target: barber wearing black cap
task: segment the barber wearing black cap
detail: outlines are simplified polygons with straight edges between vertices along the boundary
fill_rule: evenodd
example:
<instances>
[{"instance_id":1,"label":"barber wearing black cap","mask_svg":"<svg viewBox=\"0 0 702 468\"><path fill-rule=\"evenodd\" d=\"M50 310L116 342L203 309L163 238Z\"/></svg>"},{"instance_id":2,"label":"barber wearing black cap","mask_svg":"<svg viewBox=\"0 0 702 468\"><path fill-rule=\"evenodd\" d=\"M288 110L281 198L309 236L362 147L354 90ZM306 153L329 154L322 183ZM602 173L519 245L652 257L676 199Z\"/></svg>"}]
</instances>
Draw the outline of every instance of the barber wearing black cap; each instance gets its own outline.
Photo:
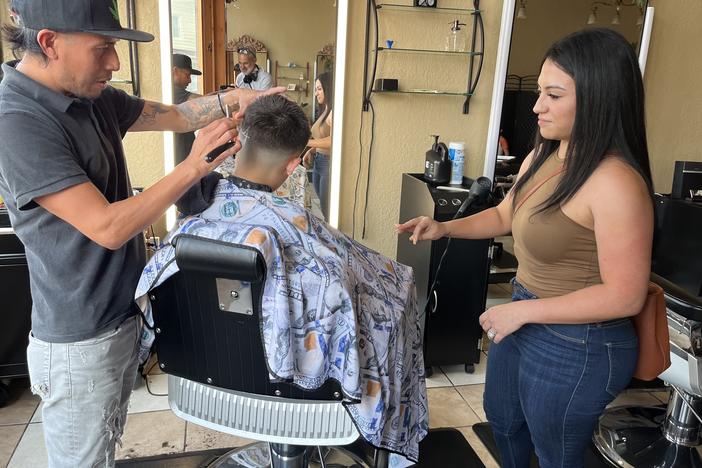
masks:
<instances>
[{"instance_id":1,"label":"barber wearing black cap","mask_svg":"<svg viewBox=\"0 0 702 468\"><path fill-rule=\"evenodd\" d=\"M191 75L201 76L202 72L193 68L191 58L184 54L173 54L172 58L173 70L172 68L173 88L173 100L174 104L181 104L189 100L202 97L202 95L188 91L186 88L191 82ZM186 132L182 133L176 133L174 136L175 164L179 164L188 156L195 138L194 132Z\"/></svg>"},{"instance_id":2,"label":"barber wearing black cap","mask_svg":"<svg viewBox=\"0 0 702 468\"><path fill-rule=\"evenodd\" d=\"M136 374L138 345L141 325L132 295L145 262L142 230L158 219L187 189L236 151L239 144L225 151L210 163L205 155L235 137L235 121L223 117L226 104L240 114L257 93L237 89L221 96L204 97L173 106L142 100L115 89L107 84L120 64L115 48L116 40L152 41L152 34L121 28L116 0L13 0L11 6L14 25L3 25L3 33L14 52L22 55L16 66L3 65L4 78L0 86L0 195L4 198L14 230L25 246L32 293L32 331L27 352L32 391L43 399L43 426L50 467L113 466L115 445L123 431L129 397ZM127 131L190 131L202 127L188 158L143 193L133 197L121 140Z\"/></svg>"}]
</instances>

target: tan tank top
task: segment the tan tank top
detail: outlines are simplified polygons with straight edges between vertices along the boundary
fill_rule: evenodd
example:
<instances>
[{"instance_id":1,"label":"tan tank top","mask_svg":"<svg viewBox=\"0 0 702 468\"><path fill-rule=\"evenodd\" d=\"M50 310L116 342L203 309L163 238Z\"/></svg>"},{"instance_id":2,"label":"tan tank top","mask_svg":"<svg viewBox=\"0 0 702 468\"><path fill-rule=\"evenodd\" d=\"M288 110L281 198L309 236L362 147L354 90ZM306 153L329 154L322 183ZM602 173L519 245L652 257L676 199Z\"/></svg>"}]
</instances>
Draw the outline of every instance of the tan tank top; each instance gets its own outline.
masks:
<instances>
[{"instance_id":1,"label":"tan tank top","mask_svg":"<svg viewBox=\"0 0 702 468\"><path fill-rule=\"evenodd\" d=\"M554 153L539 169L521 190L515 201L516 210L513 214L512 227L515 254L518 260L517 280L540 298L560 296L601 282L594 231L579 224L564 214L560 208L535 214L536 208L552 194L563 174L554 176L537 189L519 206L525 196L539 183L562 167L562 163Z\"/></svg>"},{"instance_id":2,"label":"tan tank top","mask_svg":"<svg viewBox=\"0 0 702 468\"><path fill-rule=\"evenodd\" d=\"M328 137L331 133L331 129L326 121L329 113L324 112L316 121L311 128L311 135L313 139L318 139ZM329 152L328 150L316 149L317 152L328 156Z\"/></svg>"}]
</instances>

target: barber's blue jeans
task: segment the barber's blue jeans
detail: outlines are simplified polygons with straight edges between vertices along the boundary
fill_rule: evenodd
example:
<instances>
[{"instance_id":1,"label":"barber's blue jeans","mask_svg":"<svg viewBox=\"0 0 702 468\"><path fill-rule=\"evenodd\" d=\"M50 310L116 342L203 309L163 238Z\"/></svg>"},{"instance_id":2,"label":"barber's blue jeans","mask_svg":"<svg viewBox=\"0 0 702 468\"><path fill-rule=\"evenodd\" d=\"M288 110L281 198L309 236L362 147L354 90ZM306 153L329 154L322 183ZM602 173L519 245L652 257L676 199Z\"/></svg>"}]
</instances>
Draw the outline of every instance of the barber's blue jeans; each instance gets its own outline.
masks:
<instances>
[{"instance_id":1,"label":"barber's blue jeans","mask_svg":"<svg viewBox=\"0 0 702 468\"><path fill-rule=\"evenodd\" d=\"M329 216L329 183L330 179L329 164L329 156L316 152L314 159L314 167L312 177L312 182L316 193L320 201L321 210L326 220Z\"/></svg>"},{"instance_id":2,"label":"barber's blue jeans","mask_svg":"<svg viewBox=\"0 0 702 468\"><path fill-rule=\"evenodd\" d=\"M636 364L638 349L637 336L630 320L625 318L599 323L572 325L552 325L528 324L497 344L490 344L484 399L486 416L491 425L500 454L502 467L529 467L531 455L535 449L541 468L578 468L584 466L584 456L599 418L604 409L630 381ZM513 291L513 301L536 299L534 295L515 281Z\"/></svg>"}]
</instances>

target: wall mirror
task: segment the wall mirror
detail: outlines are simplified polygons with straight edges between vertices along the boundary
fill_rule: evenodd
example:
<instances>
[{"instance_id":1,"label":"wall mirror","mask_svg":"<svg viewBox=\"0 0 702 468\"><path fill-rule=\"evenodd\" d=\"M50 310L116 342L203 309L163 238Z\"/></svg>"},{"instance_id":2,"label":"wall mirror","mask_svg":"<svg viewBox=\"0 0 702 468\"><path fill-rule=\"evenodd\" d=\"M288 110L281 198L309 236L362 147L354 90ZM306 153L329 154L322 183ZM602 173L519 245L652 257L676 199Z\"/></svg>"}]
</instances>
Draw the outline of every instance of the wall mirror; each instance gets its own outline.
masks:
<instances>
[{"instance_id":1,"label":"wall mirror","mask_svg":"<svg viewBox=\"0 0 702 468\"><path fill-rule=\"evenodd\" d=\"M318 103L315 94L315 84L318 76L325 72L331 72L333 80L331 95L335 97L327 102L333 110L332 126L326 132L333 135L331 155L340 155L344 87L346 34L348 7L348 0L306 0L302 2L290 2L286 0L216 0L224 5L225 24L223 41L227 50L214 59L219 62L217 66L226 71L226 82L217 85L234 84L239 70L239 52L241 44L256 50L256 63L260 69L271 75L272 84L286 87L288 96L302 106L312 125L325 111L325 106ZM203 0L160 0L161 25L167 17L171 47L162 47L162 65L168 58L169 64L162 69L170 71L170 53L184 54L192 58L193 68L202 70L201 36L206 25L202 25ZM339 157L328 156L326 160L328 204L323 211L319 201L320 196L312 182L312 169L298 173L296 181L288 180L280 193L302 203L315 214L322 216L335 227L338 221L341 162ZM186 89L199 94L203 88L197 76L193 76ZM172 157L167 155L166 170L173 166ZM172 80L163 79L164 87L172 89ZM172 151L172 144L165 142L166 152Z\"/></svg>"},{"instance_id":2,"label":"wall mirror","mask_svg":"<svg viewBox=\"0 0 702 468\"><path fill-rule=\"evenodd\" d=\"M521 162L532 149L534 136L537 129L536 117L532 110L537 98L535 92L540 63L544 53L553 42L570 33L588 27L605 27L613 29L625 36L638 53L640 65L643 73L646 59L653 17L653 8L647 6L646 2L614 0L597 1L585 0L573 0L565 4L557 0L504 0L489 128L485 156L484 175L497 181L517 173ZM505 183L509 187L509 177Z\"/></svg>"}]
</instances>

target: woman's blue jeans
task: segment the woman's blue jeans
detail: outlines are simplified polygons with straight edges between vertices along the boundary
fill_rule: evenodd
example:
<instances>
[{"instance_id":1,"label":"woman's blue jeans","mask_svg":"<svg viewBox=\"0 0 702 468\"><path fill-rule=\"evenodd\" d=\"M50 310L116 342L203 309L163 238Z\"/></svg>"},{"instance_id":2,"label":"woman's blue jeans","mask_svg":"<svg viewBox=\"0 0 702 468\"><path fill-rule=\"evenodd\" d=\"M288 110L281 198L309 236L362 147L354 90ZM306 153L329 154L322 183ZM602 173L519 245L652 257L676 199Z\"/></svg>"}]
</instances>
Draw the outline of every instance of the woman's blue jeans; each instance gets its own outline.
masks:
<instances>
[{"instance_id":1,"label":"woman's blue jeans","mask_svg":"<svg viewBox=\"0 0 702 468\"><path fill-rule=\"evenodd\" d=\"M329 156L316 152L314 159L314 167L312 177L312 182L316 193L320 201L321 210L327 220L329 216L329 189L330 187Z\"/></svg>"},{"instance_id":2,"label":"woman's blue jeans","mask_svg":"<svg viewBox=\"0 0 702 468\"><path fill-rule=\"evenodd\" d=\"M638 340L633 326L628 318L605 322L574 325L555 325L527 324L497 344L490 344L484 399L486 416L491 425L500 455L502 468L529 467L532 453L535 449L541 468L578 468L584 466L584 457L600 415L604 409L629 383L636 364L638 352ZM535 299L534 295L514 280L512 301Z\"/></svg>"}]
</instances>

